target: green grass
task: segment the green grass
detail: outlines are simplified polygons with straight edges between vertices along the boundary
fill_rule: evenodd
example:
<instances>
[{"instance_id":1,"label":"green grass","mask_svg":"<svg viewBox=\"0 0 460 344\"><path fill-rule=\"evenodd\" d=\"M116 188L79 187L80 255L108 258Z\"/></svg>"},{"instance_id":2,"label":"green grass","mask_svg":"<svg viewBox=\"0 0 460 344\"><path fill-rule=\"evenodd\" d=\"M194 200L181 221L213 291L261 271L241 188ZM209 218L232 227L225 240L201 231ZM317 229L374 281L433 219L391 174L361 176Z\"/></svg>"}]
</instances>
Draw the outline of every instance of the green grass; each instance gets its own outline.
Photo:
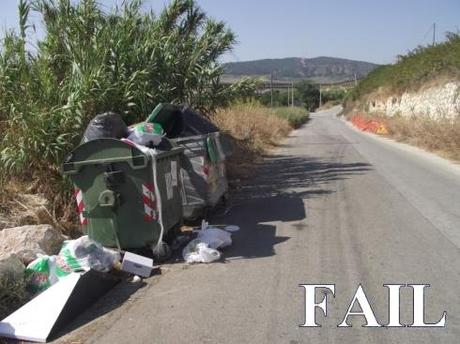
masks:
<instances>
[{"instance_id":1,"label":"green grass","mask_svg":"<svg viewBox=\"0 0 460 344\"><path fill-rule=\"evenodd\" d=\"M307 121L309 117L309 113L305 108L299 107L274 107L273 110L276 116L286 119L289 123L291 127L295 128L299 127Z\"/></svg>"},{"instance_id":2,"label":"green grass","mask_svg":"<svg viewBox=\"0 0 460 344\"><path fill-rule=\"evenodd\" d=\"M400 56L396 64L382 66L369 73L368 76L361 81L351 94L352 100L356 100L380 88L393 93L401 93L410 89L416 89L426 82L439 77L460 78L460 34L449 33L445 42L433 46L423 47L419 47L406 55Z\"/></svg>"}]
</instances>

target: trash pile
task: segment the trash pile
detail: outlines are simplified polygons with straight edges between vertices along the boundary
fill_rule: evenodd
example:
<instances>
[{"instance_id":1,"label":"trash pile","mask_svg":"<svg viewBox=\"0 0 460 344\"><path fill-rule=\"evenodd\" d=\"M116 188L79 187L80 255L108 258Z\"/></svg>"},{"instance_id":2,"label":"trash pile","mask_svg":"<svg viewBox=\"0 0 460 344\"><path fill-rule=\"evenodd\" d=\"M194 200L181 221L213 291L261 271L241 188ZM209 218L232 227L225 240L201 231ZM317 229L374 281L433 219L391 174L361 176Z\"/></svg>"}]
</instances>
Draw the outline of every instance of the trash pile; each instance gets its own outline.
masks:
<instances>
[{"instance_id":1,"label":"trash pile","mask_svg":"<svg viewBox=\"0 0 460 344\"><path fill-rule=\"evenodd\" d=\"M43 255L36 259L27 266L25 272L28 288L33 293L40 292L48 288L62 278L73 272L85 272L91 269L102 272L109 272L121 260L121 256L119 252L105 248L98 243L88 238L88 236L83 236L78 239L65 241L58 255L52 256Z\"/></svg>"},{"instance_id":2,"label":"trash pile","mask_svg":"<svg viewBox=\"0 0 460 344\"><path fill-rule=\"evenodd\" d=\"M74 184L80 221L84 231L93 240L107 247L114 247L120 249L134 249L150 246L159 260L165 259L160 255L167 255L169 250L165 245L175 229L179 228L184 221L196 220L204 215L208 209L216 206L224 197L228 189L225 168L225 160L230 153L230 149L216 127L208 119L187 107L181 107L161 102L144 121L128 127L119 115L111 112L98 115L90 122L83 136L82 143L65 158L64 172L70 176ZM135 235L129 231L133 227L137 229Z\"/></svg>"},{"instance_id":3,"label":"trash pile","mask_svg":"<svg viewBox=\"0 0 460 344\"><path fill-rule=\"evenodd\" d=\"M188 243L183 249L182 254L186 263L209 263L220 259L221 253L216 249L226 247L232 245L231 232L240 229L236 226L226 226L223 230L216 227L208 226L210 225L203 219L201 229L196 233L198 233L197 237Z\"/></svg>"},{"instance_id":4,"label":"trash pile","mask_svg":"<svg viewBox=\"0 0 460 344\"><path fill-rule=\"evenodd\" d=\"M154 269L153 263L167 259L171 253L169 245L176 238L185 221L196 220L221 201L228 189L224 162L230 153L230 149L216 127L207 119L189 108L163 103L156 107L144 122L127 126L119 114L108 112L95 116L88 125L79 146L64 159L63 172L70 176L75 188L78 216L84 236L74 240L65 240L57 254L59 245L54 252L41 255L27 265L25 272L27 288L34 296L32 300L0 322L0 335L18 339L45 341L56 329L59 317L70 318L76 314L106 292L124 277L139 282L142 277L149 277ZM182 250L183 259L188 263L210 263L222 258L219 250L232 244L231 231L239 230L237 226L212 226L203 220L201 227L192 232L194 238L183 236L188 242ZM41 318L34 315L47 312L53 316ZM151 254L146 254L145 249L150 249Z\"/></svg>"}]
</instances>

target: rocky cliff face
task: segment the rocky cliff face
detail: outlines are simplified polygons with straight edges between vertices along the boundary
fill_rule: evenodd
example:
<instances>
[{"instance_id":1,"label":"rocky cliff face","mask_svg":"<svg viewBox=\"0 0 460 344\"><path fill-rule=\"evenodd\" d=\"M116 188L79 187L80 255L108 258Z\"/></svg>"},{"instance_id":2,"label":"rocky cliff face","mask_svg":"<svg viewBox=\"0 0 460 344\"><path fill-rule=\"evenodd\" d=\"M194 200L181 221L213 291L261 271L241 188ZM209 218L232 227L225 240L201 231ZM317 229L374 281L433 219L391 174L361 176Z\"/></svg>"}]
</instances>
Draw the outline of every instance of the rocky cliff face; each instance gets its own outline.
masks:
<instances>
[{"instance_id":1,"label":"rocky cliff face","mask_svg":"<svg viewBox=\"0 0 460 344\"><path fill-rule=\"evenodd\" d=\"M416 92L406 92L401 95L396 95L384 98L377 95L372 95L368 97L367 104L369 112L376 112L383 113L389 116L400 115L405 117L418 116L427 116L433 119L449 118L450 119L457 117L460 113L460 81L451 81L440 85L423 88Z\"/></svg>"}]
</instances>

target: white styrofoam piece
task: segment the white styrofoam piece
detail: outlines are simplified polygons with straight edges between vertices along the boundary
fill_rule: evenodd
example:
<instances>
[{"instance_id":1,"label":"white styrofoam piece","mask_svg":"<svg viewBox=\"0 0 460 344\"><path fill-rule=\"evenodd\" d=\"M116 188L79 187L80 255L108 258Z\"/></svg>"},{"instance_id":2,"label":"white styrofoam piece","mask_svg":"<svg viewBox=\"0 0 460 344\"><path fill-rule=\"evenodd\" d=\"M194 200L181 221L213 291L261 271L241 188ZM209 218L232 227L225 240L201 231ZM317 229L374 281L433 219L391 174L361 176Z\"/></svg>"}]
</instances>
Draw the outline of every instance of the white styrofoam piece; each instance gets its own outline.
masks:
<instances>
[{"instance_id":1,"label":"white styrofoam piece","mask_svg":"<svg viewBox=\"0 0 460 344\"><path fill-rule=\"evenodd\" d=\"M59 280L59 282L53 285L0 322L0 336L29 341L46 342L47 339L55 323L74 288L81 276L79 273L72 273Z\"/></svg>"}]
</instances>

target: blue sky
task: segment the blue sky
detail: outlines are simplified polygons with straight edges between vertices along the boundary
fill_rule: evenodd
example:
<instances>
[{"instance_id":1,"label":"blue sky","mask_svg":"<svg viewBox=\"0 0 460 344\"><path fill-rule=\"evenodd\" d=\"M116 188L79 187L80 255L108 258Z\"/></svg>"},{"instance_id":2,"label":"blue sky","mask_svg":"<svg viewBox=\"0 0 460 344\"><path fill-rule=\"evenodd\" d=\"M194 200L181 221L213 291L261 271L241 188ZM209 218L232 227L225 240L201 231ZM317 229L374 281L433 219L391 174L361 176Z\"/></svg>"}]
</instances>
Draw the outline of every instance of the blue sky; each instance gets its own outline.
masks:
<instances>
[{"instance_id":1,"label":"blue sky","mask_svg":"<svg viewBox=\"0 0 460 344\"><path fill-rule=\"evenodd\" d=\"M232 53L224 57L225 61L240 61L264 58L332 56L379 63L392 63L398 54L403 54L421 44L428 44L432 38L432 25L435 21L437 28L437 41L443 40L446 31L460 31L460 0L380 0L325 0L321 1L301 0L258 1L254 0L198 0L199 5L206 10L211 17L225 21L237 34L239 42ZM1 0L0 5L0 26L4 27L17 27L17 0ZM167 1L147 0L143 6L147 9L151 7L156 11L160 10ZM99 0L104 7L109 8L122 0Z\"/></svg>"}]
</instances>

